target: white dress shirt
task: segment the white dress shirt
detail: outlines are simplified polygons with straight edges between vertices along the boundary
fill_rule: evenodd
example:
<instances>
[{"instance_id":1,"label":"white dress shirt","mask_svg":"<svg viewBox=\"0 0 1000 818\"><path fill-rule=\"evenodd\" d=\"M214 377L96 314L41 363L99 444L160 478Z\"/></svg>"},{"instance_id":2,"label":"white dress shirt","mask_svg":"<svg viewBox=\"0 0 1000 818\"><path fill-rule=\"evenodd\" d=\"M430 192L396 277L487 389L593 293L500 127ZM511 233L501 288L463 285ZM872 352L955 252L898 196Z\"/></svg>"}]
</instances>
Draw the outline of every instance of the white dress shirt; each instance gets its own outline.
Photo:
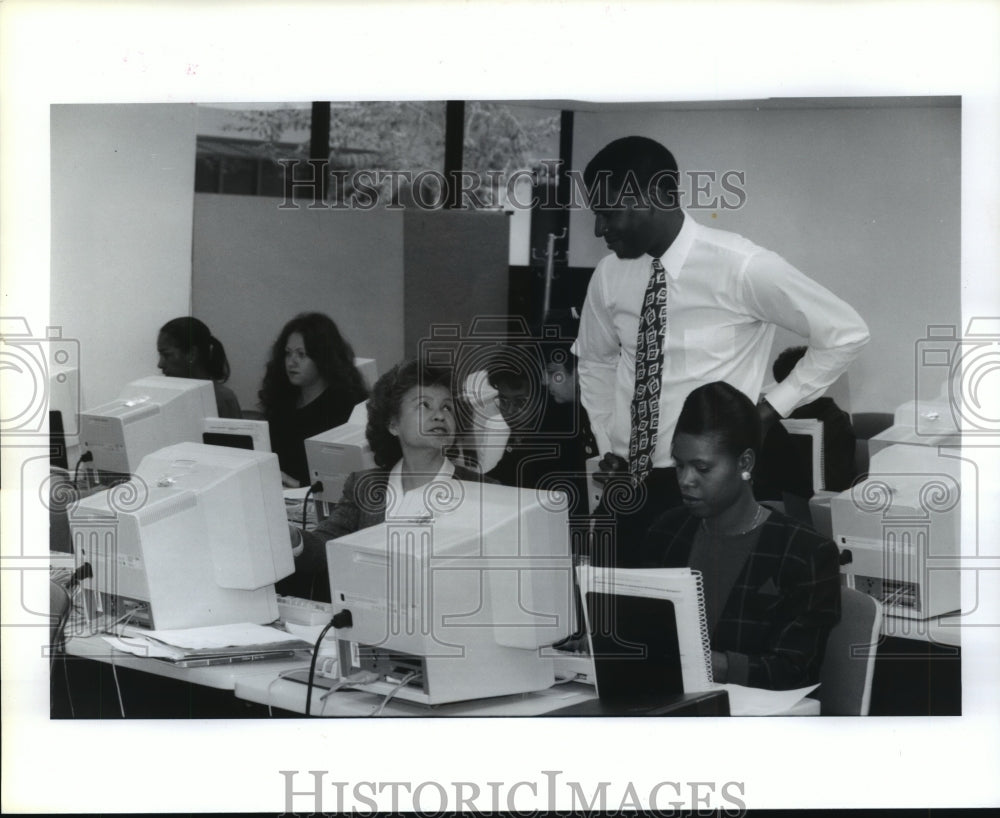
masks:
<instances>
[{"instance_id":1,"label":"white dress shirt","mask_svg":"<svg viewBox=\"0 0 1000 818\"><path fill-rule=\"evenodd\" d=\"M703 227L686 214L680 232L660 260L667 272L668 314L658 431L653 467L673 466L670 449L674 428L686 396L697 387L715 381L726 381L756 402L767 374L776 325L808 338L808 350L789 376L765 396L781 417L818 396L844 371L870 337L866 324L853 308L794 268L782 258L734 233ZM601 451L628 457L639 312L651 272L652 256L621 260L612 254L600 261L590 282L573 351L578 356L581 396Z\"/></svg>"},{"instance_id":2,"label":"white dress shirt","mask_svg":"<svg viewBox=\"0 0 1000 818\"><path fill-rule=\"evenodd\" d=\"M408 520L430 518L433 514L426 501L425 491L435 491L431 487L436 483L449 482L455 475L455 466L447 457L437 473L427 484L405 492L402 486L402 458L395 464L388 475L388 486L386 508L386 520Z\"/></svg>"}]
</instances>

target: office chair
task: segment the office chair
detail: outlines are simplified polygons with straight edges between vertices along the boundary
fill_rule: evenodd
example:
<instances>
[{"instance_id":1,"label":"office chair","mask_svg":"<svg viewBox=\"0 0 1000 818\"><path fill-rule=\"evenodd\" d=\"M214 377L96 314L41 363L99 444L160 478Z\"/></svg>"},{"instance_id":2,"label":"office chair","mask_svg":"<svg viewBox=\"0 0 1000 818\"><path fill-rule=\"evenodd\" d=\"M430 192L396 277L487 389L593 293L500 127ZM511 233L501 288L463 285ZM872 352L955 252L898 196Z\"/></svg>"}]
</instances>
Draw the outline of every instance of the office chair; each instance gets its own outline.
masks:
<instances>
[{"instance_id":1,"label":"office chair","mask_svg":"<svg viewBox=\"0 0 1000 818\"><path fill-rule=\"evenodd\" d=\"M809 527L815 527L811 514L810 497L822 492L825 483L824 460L824 429L822 421L814 419L786 419L779 420L787 434L788 450L777 448L768 450L768 444L765 444L766 455L777 455L783 457L782 490L781 503L765 501L765 505L775 508Z\"/></svg>"},{"instance_id":2,"label":"office chair","mask_svg":"<svg viewBox=\"0 0 1000 818\"><path fill-rule=\"evenodd\" d=\"M830 632L820 673L820 686L817 692L821 705L821 715L868 715L876 652L883 615L882 606L876 599L854 589L841 588L841 620Z\"/></svg>"},{"instance_id":3,"label":"office chair","mask_svg":"<svg viewBox=\"0 0 1000 818\"><path fill-rule=\"evenodd\" d=\"M851 417L856 439L855 461L856 469L856 476L863 478L867 476L870 460L869 440L876 435L892 426L894 421L894 413L880 412L853 413Z\"/></svg>"},{"instance_id":4,"label":"office chair","mask_svg":"<svg viewBox=\"0 0 1000 818\"><path fill-rule=\"evenodd\" d=\"M824 453L823 442L824 428L822 421L815 419L804 419L784 418L779 421L794 438L800 438L803 448L808 451L811 473L811 486L814 493L825 488Z\"/></svg>"}]
</instances>

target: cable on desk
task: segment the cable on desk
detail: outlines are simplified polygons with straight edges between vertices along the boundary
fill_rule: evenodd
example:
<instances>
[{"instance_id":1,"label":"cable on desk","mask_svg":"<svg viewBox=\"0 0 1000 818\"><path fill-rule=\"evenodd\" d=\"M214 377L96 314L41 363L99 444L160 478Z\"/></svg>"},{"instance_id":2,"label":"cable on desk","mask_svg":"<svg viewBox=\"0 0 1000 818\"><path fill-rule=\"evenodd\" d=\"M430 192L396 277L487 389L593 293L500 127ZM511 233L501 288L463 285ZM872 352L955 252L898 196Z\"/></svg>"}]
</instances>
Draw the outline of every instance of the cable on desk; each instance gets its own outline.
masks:
<instances>
[{"instance_id":1,"label":"cable on desk","mask_svg":"<svg viewBox=\"0 0 1000 818\"><path fill-rule=\"evenodd\" d=\"M122 718L126 718L117 671L117 667L114 656L114 648L110 654L109 654L119 707ZM121 622L122 633L127 626L128 622L136 612L135 608L125 616L112 623L109 627L113 628Z\"/></svg>"},{"instance_id":2,"label":"cable on desk","mask_svg":"<svg viewBox=\"0 0 1000 818\"><path fill-rule=\"evenodd\" d=\"M50 675L58 652L60 654L65 646L64 632L73 608L73 595L67 587L50 576L50 584L54 585L60 589L66 598L66 603L65 607L60 614L55 630L51 635L50 646Z\"/></svg>"},{"instance_id":3,"label":"cable on desk","mask_svg":"<svg viewBox=\"0 0 1000 818\"><path fill-rule=\"evenodd\" d=\"M321 703L320 716L324 715L326 706L330 696L344 687L351 683L347 678L342 678L333 684L320 698Z\"/></svg>"},{"instance_id":4,"label":"cable on desk","mask_svg":"<svg viewBox=\"0 0 1000 818\"><path fill-rule=\"evenodd\" d=\"M72 579L73 572L67 568L50 573L50 582L58 587L66 597L66 606L61 613L55 629L51 635L50 646L50 697L52 693L52 686L55 682L53 671L57 659L62 659L63 672L67 703L69 708L71 718L75 718L75 709L73 704L65 652L66 641L65 630L74 611L74 599L79 586L70 589L63 581Z\"/></svg>"},{"instance_id":5,"label":"cable on desk","mask_svg":"<svg viewBox=\"0 0 1000 818\"><path fill-rule=\"evenodd\" d=\"M297 668L296 670L289 670L280 672L269 684L265 694L266 701L270 702L271 691L275 683L286 678L291 672L297 672ZM272 705L268 704L268 712L269 718L274 716L273 715Z\"/></svg>"},{"instance_id":6,"label":"cable on desk","mask_svg":"<svg viewBox=\"0 0 1000 818\"><path fill-rule=\"evenodd\" d=\"M370 684L378 680L378 676L375 672L364 670L359 670L347 677L343 677L333 684L321 697L322 705L320 715L322 716L325 711L326 704L330 696L334 693L345 688L363 685Z\"/></svg>"},{"instance_id":7,"label":"cable on desk","mask_svg":"<svg viewBox=\"0 0 1000 818\"><path fill-rule=\"evenodd\" d=\"M66 658L64 655L62 661L67 698L67 702L69 706L70 714L71 718L75 718L75 709L73 705L71 691L71 686L68 674L68 670Z\"/></svg>"},{"instance_id":8,"label":"cable on desk","mask_svg":"<svg viewBox=\"0 0 1000 818\"><path fill-rule=\"evenodd\" d=\"M94 461L93 455L89 450L81 454L76 463L74 469L74 476L73 481L75 485L79 482L79 470L82 463Z\"/></svg>"},{"instance_id":9,"label":"cable on desk","mask_svg":"<svg viewBox=\"0 0 1000 818\"><path fill-rule=\"evenodd\" d=\"M412 671L403 677L396 684L385 696L381 704L369 716L374 717L380 716L391 699L405 686L415 679L421 676L420 671Z\"/></svg>"},{"instance_id":10,"label":"cable on desk","mask_svg":"<svg viewBox=\"0 0 1000 818\"><path fill-rule=\"evenodd\" d=\"M315 481L309 488L303 500L302 510L301 527L303 534L306 534L307 522L307 513L309 498L315 492L323 492L323 485L322 481ZM317 510L317 519L319 515L318 508Z\"/></svg>"},{"instance_id":11,"label":"cable on desk","mask_svg":"<svg viewBox=\"0 0 1000 818\"><path fill-rule=\"evenodd\" d=\"M119 680L117 674L117 667L112 653L110 657L113 677L121 716L124 720L126 718L120 686Z\"/></svg>"},{"instance_id":12,"label":"cable on desk","mask_svg":"<svg viewBox=\"0 0 1000 818\"><path fill-rule=\"evenodd\" d=\"M314 646L311 659L306 694L306 700L305 715L309 717L311 710L311 698L314 681L315 670L321 644L327 633L335 625L332 619L323 629L319 635Z\"/></svg>"},{"instance_id":13,"label":"cable on desk","mask_svg":"<svg viewBox=\"0 0 1000 818\"><path fill-rule=\"evenodd\" d=\"M556 677L553 683L553 686L557 685L566 684L572 682L585 680L587 677L585 673L577 672L570 676L560 677Z\"/></svg>"}]
</instances>

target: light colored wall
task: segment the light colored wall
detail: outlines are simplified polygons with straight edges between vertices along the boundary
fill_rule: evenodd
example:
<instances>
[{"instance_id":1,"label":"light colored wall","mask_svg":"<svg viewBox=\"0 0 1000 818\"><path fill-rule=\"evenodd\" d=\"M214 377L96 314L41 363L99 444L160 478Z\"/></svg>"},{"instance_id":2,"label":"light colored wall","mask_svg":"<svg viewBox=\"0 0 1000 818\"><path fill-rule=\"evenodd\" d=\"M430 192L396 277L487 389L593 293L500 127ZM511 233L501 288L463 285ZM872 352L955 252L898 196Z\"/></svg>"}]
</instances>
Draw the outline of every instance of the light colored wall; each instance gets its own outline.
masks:
<instances>
[{"instance_id":1,"label":"light colored wall","mask_svg":"<svg viewBox=\"0 0 1000 818\"><path fill-rule=\"evenodd\" d=\"M192 212L195 152L195 106L186 104L94 105L54 105L51 109L51 324L63 327L63 337L79 340L81 386L85 408L113 399L126 382L156 372L156 330L171 317L188 314L191 296Z\"/></svg>"},{"instance_id":2,"label":"light colored wall","mask_svg":"<svg viewBox=\"0 0 1000 818\"><path fill-rule=\"evenodd\" d=\"M288 319L303 311L323 311L334 320L359 357L375 358L380 375L403 358L417 355L420 338L426 337L435 323L461 324L465 333L476 316L507 312L508 217L501 211L486 212L393 210L280 209L280 198L200 194L195 195L193 262L193 314L207 323L226 348L232 371L229 383L244 410L256 408L258 391L271 345Z\"/></svg>"},{"instance_id":3,"label":"light colored wall","mask_svg":"<svg viewBox=\"0 0 1000 818\"><path fill-rule=\"evenodd\" d=\"M930 324L960 324L960 109L956 103L829 108L794 106L751 109L577 112L573 156L580 169L608 141L634 133L657 139L674 151L680 170L745 171L747 200L743 209L692 211L700 223L737 232L785 257L798 268L852 304L868 323L873 339L849 371L852 411L890 410L913 397L916 382L913 352ZM571 220L570 264L591 267L608 251L593 234L593 217L586 211L576 211ZM775 352L801 340L781 330L775 340Z\"/></svg>"},{"instance_id":4,"label":"light colored wall","mask_svg":"<svg viewBox=\"0 0 1000 818\"><path fill-rule=\"evenodd\" d=\"M357 356L376 359L380 374L403 357L403 214L399 211L374 210L369 212L313 209L303 205L297 209L279 209L282 200L266 197L199 194L195 196L194 237L194 315L204 321L225 346L232 370L229 385L236 393L244 410L256 408L258 392L271 345L286 322L299 312L318 311L328 314L351 344Z\"/></svg>"},{"instance_id":5,"label":"light colored wall","mask_svg":"<svg viewBox=\"0 0 1000 818\"><path fill-rule=\"evenodd\" d=\"M303 238L296 250L259 240L262 221L276 215L273 201L239 196L236 213L246 218L243 241L231 241L213 230L211 217L192 246L193 180L197 113L194 105L56 105L51 108L52 198L51 324L62 327L65 337L79 339L84 403L92 405L114 398L123 383L155 371L155 331L166 319L190 313L192 298L192 251L201 270L226 267L217 296L239 304L256 292L269 294L230 326L195 308L227 345L234 371L232 384L245 407L253 405L267 344L287 317L306 307L325 309L339 322L361 356L377 358L382 370L403 355L402 322L381 321L369 305L378 297L394 315L402 314L401 276L401 248L386 242L387 233L363 213L346 234L319 225L326 212L289 211L291 230ZM682 170L740 170L746 173L747 203L741 210L697 211L699 221L739 232L776 251L854 305L870 325L873 340L849 371L853 411L890 409L912 397L915 386L914 348L930 324L958 323L960 108L936 105L841 108L775 107L733 109L577 111L574 154L580 167L608 140L634 132L658 138L674 150ZM603 244L593 237L593 219L586 211L572 214L570 265L593 266L604 253ZM380 250L375 260L348 249L347 238ZM291 273L307 274L305 286L290 286ZM348 281L335 292L326 283L336 276ZM776 350L797 340L779 332ZM255 341L246 341L243 326L253 325Z\"/></svg>"}]
</instances>

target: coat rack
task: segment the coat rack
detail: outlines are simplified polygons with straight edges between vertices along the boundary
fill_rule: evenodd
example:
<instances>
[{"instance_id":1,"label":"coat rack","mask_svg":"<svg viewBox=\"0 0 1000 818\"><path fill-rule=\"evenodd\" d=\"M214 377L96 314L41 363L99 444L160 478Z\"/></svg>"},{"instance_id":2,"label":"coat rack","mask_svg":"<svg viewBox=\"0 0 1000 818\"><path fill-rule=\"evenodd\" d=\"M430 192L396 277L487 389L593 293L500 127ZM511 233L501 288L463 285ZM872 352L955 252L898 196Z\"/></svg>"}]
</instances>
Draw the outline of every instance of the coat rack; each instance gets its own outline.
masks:
<instances>
[{"instance_id":1,"label":"coat rack","mask_svg":"<svg viewBox=\"0 0 1000 818\"><path fill-rule=\"evenodd\" d=\"M568 229L564 227L559 234L548 233L545 257L545 280L542 317L542 325L546 324L549 319L552 283L555 277L554 269L555 259L555 242L564 239L567 235ZM532 259L536 261L541 259L533 248Z\"/></svg>"}]
</instances>

